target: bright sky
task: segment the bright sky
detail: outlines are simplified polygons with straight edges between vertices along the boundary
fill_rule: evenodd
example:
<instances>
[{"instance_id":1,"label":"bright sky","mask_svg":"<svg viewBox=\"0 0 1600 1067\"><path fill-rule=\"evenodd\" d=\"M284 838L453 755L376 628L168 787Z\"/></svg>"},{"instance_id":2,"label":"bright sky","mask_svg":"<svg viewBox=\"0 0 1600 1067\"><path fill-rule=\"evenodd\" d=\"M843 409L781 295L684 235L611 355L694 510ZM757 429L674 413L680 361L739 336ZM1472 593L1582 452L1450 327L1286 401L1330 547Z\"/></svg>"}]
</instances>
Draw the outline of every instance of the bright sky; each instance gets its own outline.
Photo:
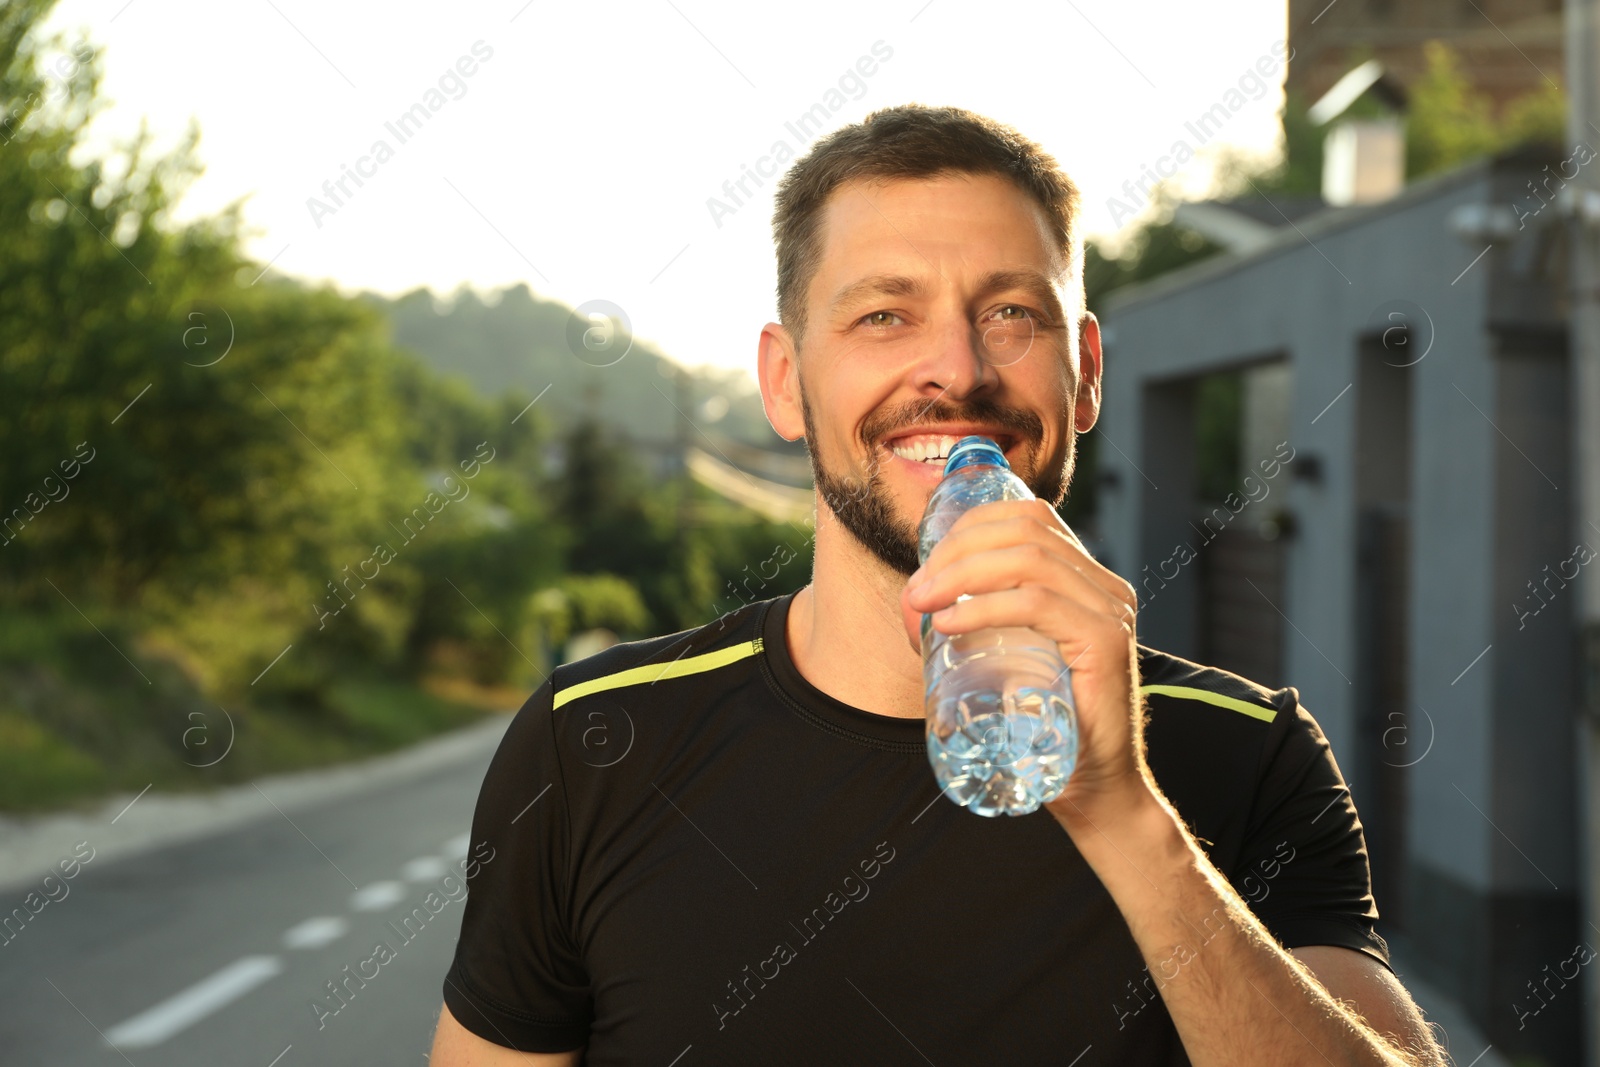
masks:
<instances>
[{"instance_id":1,"label":"bright sky","mask_svg":"<svg viewBox=\"0 0 1600 1067\"><path fill-rule=\"evenodd\" d=\"M686 364L753 367L760 326L776 317L770 223L774 178L748 179L739 205L723 191L783 141L796 154L816 138L786 125L820 103L831 131L882 107L911 101L961 106L1009 123L1056 155L1084 192L1086 233L1111 235L1127 222L1108 202L1182 140L1201 153L1174 180L1197 195L1210 183L1209 153L1222 143L1258 156L1272 151L1281 100L1284 0L1029 3L899 0L895 3L809 2L779 16L754 5L688 0L558 4L549 0L380 4L330 0L62 0L49 26L85 30L104 54L104 92L113 102L95 126L96 138L130 135L147 116L161 146L173 144L192 115L200 122L205 173L190 189L179 217L208 213L248 193L249 252L289 274L393 295L424 284L446 294L465 282L482 289L518 283L573 306L600 299L624 308L636 333ZM1184 125L1221 102L1232 114L1205 142ZM334 204L322 185L359 165L367 174ZM402 138L386 127L418 103L434 109ZM336 210L313 217L312 196ZM733 209L714 219L710 197ZM365 161L381 139L390 154Z\"/></svg>"}]
</instances>

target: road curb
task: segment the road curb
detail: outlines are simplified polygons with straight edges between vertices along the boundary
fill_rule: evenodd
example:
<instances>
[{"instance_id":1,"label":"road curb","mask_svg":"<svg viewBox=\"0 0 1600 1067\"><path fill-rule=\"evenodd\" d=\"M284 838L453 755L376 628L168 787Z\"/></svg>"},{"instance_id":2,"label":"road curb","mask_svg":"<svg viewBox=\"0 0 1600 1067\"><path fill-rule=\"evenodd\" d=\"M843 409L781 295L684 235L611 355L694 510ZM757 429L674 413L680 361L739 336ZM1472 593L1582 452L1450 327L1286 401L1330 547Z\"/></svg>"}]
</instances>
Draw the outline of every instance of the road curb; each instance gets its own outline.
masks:
<instances>
[{"instance_id":1,"label":"road curb","mask_svg":"<svg viewBox=\"0 0 1600 1067\"><path fill-rule=\"evenodd\" d=\"M30 885L55 870L58 860L72 856L75 844L88 841L97 863L188 840L271 816L329 802L369 788L415 777L445 766L476 759L487 761L514 716L505 712L475 725L388 754L341 765L280 774L202 794L128 793L107 800L99 809L25 816L0 816L0 892Z\"/></svg>"}]
</instances>

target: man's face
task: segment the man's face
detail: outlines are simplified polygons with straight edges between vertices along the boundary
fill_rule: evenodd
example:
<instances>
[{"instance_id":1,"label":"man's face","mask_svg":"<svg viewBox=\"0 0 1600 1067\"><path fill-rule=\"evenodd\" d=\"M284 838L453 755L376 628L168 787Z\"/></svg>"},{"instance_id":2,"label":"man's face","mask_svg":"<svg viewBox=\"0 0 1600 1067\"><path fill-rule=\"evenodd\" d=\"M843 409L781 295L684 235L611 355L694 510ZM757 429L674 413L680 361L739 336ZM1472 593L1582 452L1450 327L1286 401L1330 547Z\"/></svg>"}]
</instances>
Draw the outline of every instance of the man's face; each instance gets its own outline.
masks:
<instances>
[{"instance_id":1,"label":"man's face","mask_svg":"<svg viewBox=\"0 0 1600 1067\"><path fill-rule=\"evenodd\" d=\"M1013 470L1042 498L1059 505L1071 477L1076 433L1091 427L1098 413L1100 362L1098 325L1088 316L1081 331L1064 260L1056 249L1043 211L1024 191L999 176L954 174L925 179L846 183L833 193L823 211L821 265L809 285L804 345L786 368L800 412L822 505L886 565L908 576L919 565L916 532L930 493L942 476L943 455L960 436L979 432L999 441ZM775 427L785 433L785 389L763 338L763 385Z\"/></svg>"}]
</instances>

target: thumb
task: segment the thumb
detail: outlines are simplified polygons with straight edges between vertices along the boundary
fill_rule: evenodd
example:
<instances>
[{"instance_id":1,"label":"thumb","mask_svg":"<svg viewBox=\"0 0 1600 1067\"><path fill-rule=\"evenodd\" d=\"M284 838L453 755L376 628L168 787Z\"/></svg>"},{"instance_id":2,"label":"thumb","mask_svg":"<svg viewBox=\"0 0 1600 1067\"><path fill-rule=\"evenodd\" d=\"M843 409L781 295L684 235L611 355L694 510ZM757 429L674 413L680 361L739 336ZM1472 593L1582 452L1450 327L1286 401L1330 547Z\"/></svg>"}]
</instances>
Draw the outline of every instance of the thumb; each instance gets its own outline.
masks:
<instances>
[{"instance_id":1,"label":"thumb","mask_svg":"<svg viewBox=\"0 0 1600 1067\"><path fill-rule=\"evenodd\" d=\"M903 623L909 644L918 655L922 655L921 632L922 612L910 606L908 601L910 589L921 580L920 574L914 581L908 581L901 593L900 602Z\"/></svg>"}]
</instances>

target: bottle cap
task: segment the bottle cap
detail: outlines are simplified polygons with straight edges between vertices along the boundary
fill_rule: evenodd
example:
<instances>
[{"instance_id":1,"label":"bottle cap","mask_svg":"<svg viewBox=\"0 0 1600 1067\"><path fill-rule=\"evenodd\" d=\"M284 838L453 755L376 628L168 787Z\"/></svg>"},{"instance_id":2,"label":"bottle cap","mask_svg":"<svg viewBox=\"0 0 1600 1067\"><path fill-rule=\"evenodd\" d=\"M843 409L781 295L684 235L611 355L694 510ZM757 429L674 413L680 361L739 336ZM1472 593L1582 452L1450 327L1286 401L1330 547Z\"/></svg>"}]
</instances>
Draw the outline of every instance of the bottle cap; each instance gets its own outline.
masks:
<instances>
[{"instance_id":1,"label":"bottle cap","mask_svg":"<svg viewBox=\"0 0 1600 1067\"><path fill-rule=\"evenodd\" d=\"M995 465L1009 470L1009 464L997 443L991 438L980 435L970 435L962 438L952 447L945 464L943 471L945 477L964 467L981 463Z\"/></svg>"}]
</instances>

